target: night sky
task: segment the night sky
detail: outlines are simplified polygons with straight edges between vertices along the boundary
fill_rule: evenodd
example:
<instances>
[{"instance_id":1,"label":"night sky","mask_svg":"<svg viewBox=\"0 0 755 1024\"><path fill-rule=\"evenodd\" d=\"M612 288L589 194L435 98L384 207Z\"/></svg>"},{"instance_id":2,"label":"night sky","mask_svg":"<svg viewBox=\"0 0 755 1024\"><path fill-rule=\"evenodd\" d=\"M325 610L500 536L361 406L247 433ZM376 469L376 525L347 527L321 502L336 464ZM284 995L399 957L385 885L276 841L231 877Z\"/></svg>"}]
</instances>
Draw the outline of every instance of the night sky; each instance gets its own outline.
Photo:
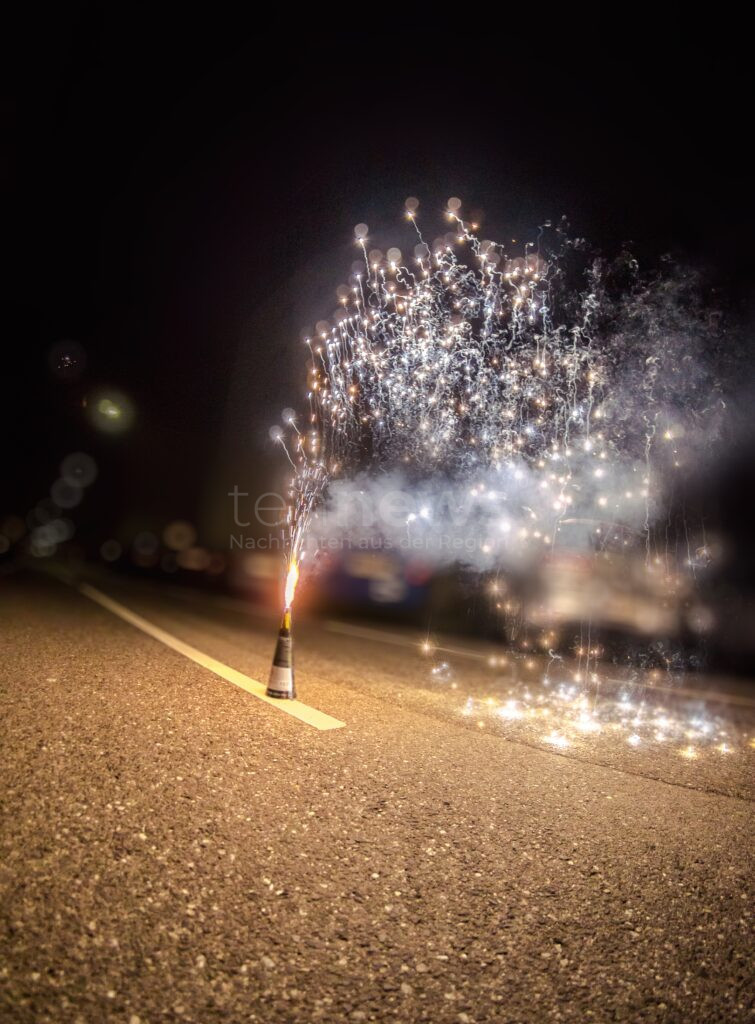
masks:
<instances>
[{"instance_id":1,"label":"night sky","mask_svg":"<svg viewBox=\"0 0 755 1024\"><path fill-rule=\"evenodd\" d=\"M304 365L299 331L331 311L354 256L353 225L365 220L382 242L406 237L401 215L407 194L420 197L423 227L430 237L447 229L442 214L447 197L457 195L482 216L483 233L495 238L530 238L542 220L567 215L573 230L609 252L630 238L647 259L668 251L704 269L728 308L745 324L752 322L753 216L750 146L751 62L704 27L693 37L664 37L639 25L608 45L535 35L535 29L497 34L478 21L463 28L365 33L243 30L218 16L216 24L163 14L149 19L72 9L18 30L3 92L5 158L2 166L8 264L2 280L5 355L2 513L26 511L47 493L62 456L75 449L93 453L100 467L99 483L76 514L83 540L161 526L168 518L192 518L210 543L223 544L231 485L262 491L278 482L283 466L267 435L282 407L301 403ZM132 429L113 437L94 430L81 401L112 391L127 395L134 409ZM49 350L66 338L84 347L87 368L77 380L61 380L48 369Z\"/></svg>"}]
</instances>

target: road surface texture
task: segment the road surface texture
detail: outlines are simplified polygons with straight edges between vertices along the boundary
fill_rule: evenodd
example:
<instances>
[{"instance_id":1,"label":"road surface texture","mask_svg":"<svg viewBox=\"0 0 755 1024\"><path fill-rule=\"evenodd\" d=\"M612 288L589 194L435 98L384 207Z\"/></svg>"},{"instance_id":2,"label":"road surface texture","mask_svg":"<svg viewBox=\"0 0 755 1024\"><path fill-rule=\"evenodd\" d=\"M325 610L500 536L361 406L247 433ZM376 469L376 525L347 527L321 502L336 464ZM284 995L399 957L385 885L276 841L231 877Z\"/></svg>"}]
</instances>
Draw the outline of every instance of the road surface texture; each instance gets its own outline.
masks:
<instances>
[{"instance_id":1,"label":"road surface texture","mask_svg":"<svg viewBox=\"0 0 755 1024\"><path fill-rule=\"evenodd\" d=\"M3 715L0 1018L15 1024L50 1022L353 1022L738 1021L751 1016L751 761L739 754L718 771L672 758L632 761L633 753L563 756L462 717L451 694L428 683L427 663L408 647L309 623L296 635L300 699L346 723L346 728L319 732L225 681L56 580L17 575L1 583ZM171 634L256 679L267 679L276 626L228 607L114 584L107 593ZM472 665L464 670L464 690L483 686Z\"/></svg>"}]
</instances>

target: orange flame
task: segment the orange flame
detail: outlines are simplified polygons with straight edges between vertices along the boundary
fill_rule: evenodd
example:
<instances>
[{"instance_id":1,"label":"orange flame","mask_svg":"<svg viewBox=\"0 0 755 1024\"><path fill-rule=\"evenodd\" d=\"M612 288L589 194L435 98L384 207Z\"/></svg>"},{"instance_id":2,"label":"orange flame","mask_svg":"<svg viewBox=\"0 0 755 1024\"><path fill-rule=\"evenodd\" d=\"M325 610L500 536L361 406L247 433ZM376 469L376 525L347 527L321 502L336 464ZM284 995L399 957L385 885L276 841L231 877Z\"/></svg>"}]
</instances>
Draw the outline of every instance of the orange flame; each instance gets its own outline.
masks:
<instances>
[{"instance_id":1,"label":"orange flame","mask_svg":"<svg viewBox=\"0 0 755 1024\"><path fill-rule=\"evenodd\" d=\"M292 606L295 591L299 577L299 569L296 561L292 561L289 568L286 580L285 589L285 608L288 609Z\"/></svg>"}]
</instances>

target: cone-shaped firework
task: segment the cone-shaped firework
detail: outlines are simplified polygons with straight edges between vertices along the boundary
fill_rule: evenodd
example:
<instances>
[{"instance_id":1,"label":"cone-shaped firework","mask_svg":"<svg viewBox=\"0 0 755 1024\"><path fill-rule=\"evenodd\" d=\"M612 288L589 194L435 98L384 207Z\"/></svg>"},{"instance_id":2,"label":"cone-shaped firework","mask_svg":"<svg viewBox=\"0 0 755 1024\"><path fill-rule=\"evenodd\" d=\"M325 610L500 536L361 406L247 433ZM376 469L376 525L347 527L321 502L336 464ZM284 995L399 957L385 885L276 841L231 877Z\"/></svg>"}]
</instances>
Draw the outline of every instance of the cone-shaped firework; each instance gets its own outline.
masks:
<instances>
[{"instance_id":1,"label":"cone-shaped firework","mask_svg":"<svg viewBox=\"0 0 755 1024\"><path fill-rule=\"evenodd\" d=\"M266 694L271 697L286 699L296 699L293 664L293 644L291 632L291 608L299 575L298 563L293 557L290 563L285 586L285 608L276 646Z\"/></svg>"},{"instance_id":2,"label":"cone-shaped firework","mask_svg":"<svg viewBox=\"0 0 755 1024\"><path fill-rule=\"evenodd\" d=\"M279 632L266 693L271 697L286 699L295 699L296 695L293 664L293 648L291 632L291 610L286 608Z\"/></svg>"}]
</instances>

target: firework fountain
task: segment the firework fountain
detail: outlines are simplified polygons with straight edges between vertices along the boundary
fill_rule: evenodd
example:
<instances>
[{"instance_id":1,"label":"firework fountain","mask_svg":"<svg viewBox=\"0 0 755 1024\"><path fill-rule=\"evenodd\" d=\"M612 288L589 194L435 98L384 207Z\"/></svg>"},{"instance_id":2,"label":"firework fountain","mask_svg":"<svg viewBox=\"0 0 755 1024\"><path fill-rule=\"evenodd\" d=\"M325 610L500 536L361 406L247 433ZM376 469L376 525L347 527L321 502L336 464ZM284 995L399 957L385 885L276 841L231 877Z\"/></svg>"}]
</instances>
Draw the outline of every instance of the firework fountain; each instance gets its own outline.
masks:
<instances>
[{"instance_id":1,"label":"firework fountain","mask_svg":"<svg viewBox=\"0 0 755 1024\"><path fill-rule=\"evenodd\" d=\"M313 515L324 515L356 486L370 494L398 478L407 483L416 505L401 514L401 531L428 530L432 523L449 528L449 510L438 507L439 482L461 488L473 504L461 520L451 517L453 528L475 533L474 551L461 557L483 572L529 563L560 550L580 549L596 556L641 548L648 573L668 571L668 553L654 524L669 512L680 471L698 461L718 431L724 405L717 379L702 357L714 344L712 324L699 309L688 279L673 269L645 278L628 252L609 262L596 255L583 240L568 237L565 225L543 225L534 241L513 254L494 241L478 238L477 226L464 220L458 198L447 201L449 232L427 243L418 227L418 200L409 198L404 212L417 234L410 259L395 247L383 252L371 246L367 224L355 227L355 243L361 252L348 283L337 288L340 307L305 340L309 350L306 419L286 411L286 429L274 427L271 436L283 446L293 471L288 526L287 628L298 567L308 555L306 540ZM577 680L596 680L598 648L589 641L578 650ZM600 728L599 721L577 693L574 719L583 734ZM688 566L706 557L704 544L688 548Z\"/></svg>"}]
</instances>

